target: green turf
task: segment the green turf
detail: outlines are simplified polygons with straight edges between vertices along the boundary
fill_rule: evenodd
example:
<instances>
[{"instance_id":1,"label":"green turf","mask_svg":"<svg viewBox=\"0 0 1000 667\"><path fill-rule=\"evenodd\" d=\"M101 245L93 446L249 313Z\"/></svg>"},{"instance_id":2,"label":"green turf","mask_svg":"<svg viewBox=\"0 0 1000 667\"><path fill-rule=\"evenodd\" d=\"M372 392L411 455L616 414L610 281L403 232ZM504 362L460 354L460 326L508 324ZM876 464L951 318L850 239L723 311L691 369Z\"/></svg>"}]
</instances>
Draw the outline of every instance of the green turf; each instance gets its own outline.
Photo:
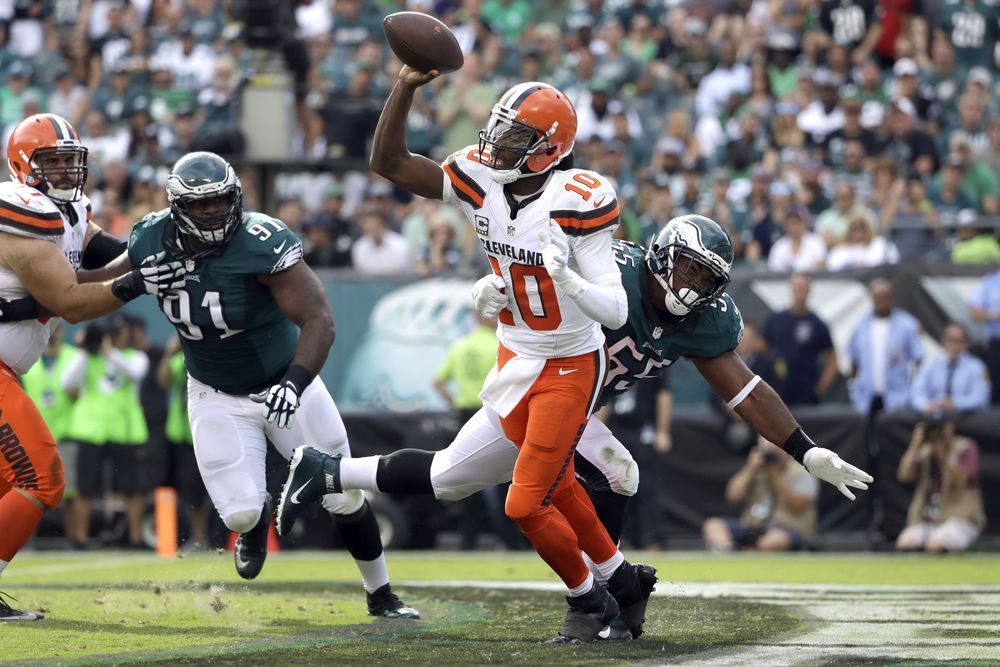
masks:
<instances>
[{"instance_id":1,"label":"green turf","mask_svg":"<svg viewBox=\"0 0 1000 667\"><path fill-rule=\"evenodd\" d=\"M778 607L736 600L696 599L656 600L649 609L646 638L632 643L603 643L580 647L541 645L558 627L565 607L559 593L539 591L396 587L406 600L422 610L425 618L419 622L372 619L364 615L364 598L351 563L334 553L273 557L257 582L243 582L232 572L231 557L214 555L164 561L141 556L29 557L18 560L18 576L5 576L4 586L28 608L43 608L48 618L38 623L0 624L3 661L27 664L126 664L141 663L226 665L269 664L382 664L389 661L415 665L470 664L538 664L544 660L583 665L627 664L723 646L763 641L796 629L800 622ZM537 579L544 571L527 558L470 558L461 555L427 554L392 559L397 578L446 578Z\"/></svg>"},{"instance_id":2,"label":"green turf","mask_svg":"<svg viewBox=\"0 0 1000 667\"><path fill-rule=\"evenodd\" d=\"M425 619L416 623L367 618L354 563L339 552L285 552L271 557L258 581L244 582L234 574L231 554L211 554L164 560L136 554L23 554L6 570L1 588L18 597L25 608L46 610L47 618L40 623L0 624L1 660L27 664L128 664L139 663L236 665L259 664L382 664L389 661L418 665L483 664L539 664L543 659L565 664L629 664L646 660L661 660L709 648L769 641L804 626L784 608L734 599L656 598L649 607L646 636L637 642L570 647L543 646L537 643L557 630L564 607L558 592L483 589L463 586L435 588L395 586L405 599L424 611ZM1000 583L1000 558L980 554L946 557L871 555L776 555L642 554L638 559L656 564L663 582L728 581L741 582L947 585ZM542 581L558 584L554 576L533 554L410 552L390 555L390 570L395 582Z\"/></svg>"}]
</instances>

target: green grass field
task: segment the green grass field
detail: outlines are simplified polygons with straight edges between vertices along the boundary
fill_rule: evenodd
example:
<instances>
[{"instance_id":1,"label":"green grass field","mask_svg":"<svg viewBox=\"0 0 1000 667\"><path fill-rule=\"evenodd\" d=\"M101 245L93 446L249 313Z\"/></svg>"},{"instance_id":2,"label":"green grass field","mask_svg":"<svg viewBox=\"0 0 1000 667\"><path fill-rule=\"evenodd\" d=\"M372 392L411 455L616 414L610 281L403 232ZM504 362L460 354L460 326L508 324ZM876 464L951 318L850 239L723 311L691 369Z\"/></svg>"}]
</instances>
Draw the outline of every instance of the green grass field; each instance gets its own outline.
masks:
<instances>
[{"instance_id":1,"label":"green grass field","mask_svg":"<svg viewBox=\"0 0 1000 667\"><path fill-rule=\"evenodd\" d=\"M546 646L539 643L556 632L565 608L554 577L534 554L428 552L391 554L390 569L398 594L423 612L421 621L392 621L365 616L364 598L353 563L340 552L275 554L255 582L244 582L235 575L230 554L211 554L168 560L132 554L22 554L5 572L1 589L17 597L22 607L46 611L44 622L0 624L0 663L27 664L316 664L382 664L390 661L418 665L483 664L625 664L668 661L690 654L786 641L816 623L801 619L791 607L746 597L658 596L650 601L646 637L630 643L598 643L581 647ZM943 558L886 556L646 554L639 559L656 565L665 588L687 582L736 582L784 584L1000 585L1000 559L985 554ZM953 637L969 639L963 628L950 628Z\"/></svg>"}]
</instances>

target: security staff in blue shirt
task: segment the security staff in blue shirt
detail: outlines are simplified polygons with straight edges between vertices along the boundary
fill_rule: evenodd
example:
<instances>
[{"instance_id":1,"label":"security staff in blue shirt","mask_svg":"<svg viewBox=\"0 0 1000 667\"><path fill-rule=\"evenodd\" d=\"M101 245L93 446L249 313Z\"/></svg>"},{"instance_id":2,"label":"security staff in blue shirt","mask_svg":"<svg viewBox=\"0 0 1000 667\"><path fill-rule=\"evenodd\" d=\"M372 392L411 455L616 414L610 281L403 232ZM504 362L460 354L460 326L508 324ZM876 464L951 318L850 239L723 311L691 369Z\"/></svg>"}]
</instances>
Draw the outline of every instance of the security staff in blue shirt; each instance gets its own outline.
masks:
<instances>
[{"instance_id":1,"label":"security staff in blue shirt","mask_svg":"<svg viewBox=\"0 0 1000 667\"><path fill-rule=\"evenodd\" d=\"M913 387L913 407L925 415L949 418L958 414L987 407L990 396L990 383L985 363L968 353L969 337L965 328L957 323L950 323L945 330L941 341L946 353L923 363L918 372Z\"/></svg>"},{"instance_id":2,"label":"security staff in blue shirt","mask_svg":"<svg viewBox=\"0 0 1000 667\"><path fill-rule=\"evenodd\" d=\"M871 282L870 291L874 311L862 318L852 335L848 349L852 370L849 392L852 404L859 412L872 416L883 409L890 410L907 409L910 405L910 386L913 368L921 361L923 352L919 341L920 325L912 315L895 307L892 285L887 279L879 278Z\"/></svg>"},{"instance_id":3,"label":"security staff in blue shirt","mask_svg":"<svg viewBox=\"0 0 1000 667\"><path fill-rule=\"evenodd\" d=\"M1000 405L1000 269L985 275L970 298L971 316L974 321L984 323L988 346L988 369L992 384L992 398L991 402L995 405Z\"/></svg>"}]
</instances>

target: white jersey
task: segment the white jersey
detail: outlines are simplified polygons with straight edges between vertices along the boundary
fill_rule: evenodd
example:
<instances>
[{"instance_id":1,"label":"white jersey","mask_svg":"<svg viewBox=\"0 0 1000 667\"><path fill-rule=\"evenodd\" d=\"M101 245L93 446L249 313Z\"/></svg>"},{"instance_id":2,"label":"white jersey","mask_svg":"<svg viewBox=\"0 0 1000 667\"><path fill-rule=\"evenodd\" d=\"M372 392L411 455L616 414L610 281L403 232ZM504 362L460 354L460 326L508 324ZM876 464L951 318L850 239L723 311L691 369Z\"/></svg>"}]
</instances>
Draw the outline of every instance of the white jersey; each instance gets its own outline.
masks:
<instances>
[{"instance_id":1,"label":"white jersey","mask_svg":"<svg viewBox=\"0 0 1000 667\"><path fill-rule=\"evenodd\" d=\"M554 284L543 265L538 232L549 228L550 220L557 222L570 239L569 267L586 276L588 271L580 265L594 249L600 251L605 246L610 256L612 235L619 222L619 206L614 189L608 181L593 172L581 169L552 170L545 186L539 193L517 202L502 186L490 179L489 168L480 163L478 148L470 146L450 156L444 163L444 200L459 205L475 228L478 240L488 256L493 272L503 278L511 304L499 316L498 341L519 356L533 358L562 358L591 352L605 345L601 325L586 315L573 300Z\"/></svg>"},{"instance_id":2,"label":"white jersey","mask_svg":"<svg viewBox=\"0 0 1000 667\"><path fill-rule=\"evenodd\" d=\"M80 267L90 214L90 203L86 196L67 206L65 214L47 197L36 189L14 181L0 182L0 232L52 242L58 246L75 270ZM18 374L26 373L40 356L52 332L60 320L53 317L45 321L29 320L0 324L0 360ZM29 294L13 271L0 265L0 298L17 299Z\"/></svg>"}]
</instances>

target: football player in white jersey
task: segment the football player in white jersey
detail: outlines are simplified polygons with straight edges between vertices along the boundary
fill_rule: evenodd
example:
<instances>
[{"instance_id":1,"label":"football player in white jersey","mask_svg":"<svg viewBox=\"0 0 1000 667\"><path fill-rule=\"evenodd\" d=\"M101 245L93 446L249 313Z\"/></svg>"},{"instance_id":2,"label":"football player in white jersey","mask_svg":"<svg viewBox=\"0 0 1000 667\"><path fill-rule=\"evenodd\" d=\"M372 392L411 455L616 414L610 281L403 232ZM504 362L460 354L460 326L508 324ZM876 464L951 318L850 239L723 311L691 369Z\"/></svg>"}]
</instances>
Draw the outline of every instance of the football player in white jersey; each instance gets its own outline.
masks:
<instances>
[{"instance_id":1,"label":"football player in white jersey","mask_svg":"<svg viewBox=\"0 0 1000 667\"><path fill-rule=\"evenodd\" d=\"M485 382L480 398L499 415L504 434L519 448L505 510L567 586L569 609L555 642L591 642L619 613L634 637L641 634L646 602L656 578L651 567L628 564L600 521L587 494L575 477L573 454L605 380L608 364L601 325L618 329L627 319L627 300L610 242L620 214L612 184L596 173L571 167L577 121L574 107L559 90L540 82L521 83L501 95L477 144L452 154L442 165L407 151L406 118L415 89L438 76L404 66L382 113L373 141L372 169L415 194L458 204L473 227L494 271L493 286L509 295L510 305L500 313L498 363ZM327 490L294 481L324 478L315 472L333 464L332 458L310 448L297 449L278 508L279 530L287 528L301 507ZM587 554L607 588L598 583L580 552Z\"/></svg>"},{"instance_id":2,"label":"football player in white jersey","mask_svg":"<svg viewBox=\"0 0 1000 667\"><path fill-rule=\"evenodd\" d=\"M37 309L35 302L20 299L30 294L47 312L36 318L0 324L0 527L0 574L33 533L45 510L57 506L63 493L63 470L54 439L34 404L16 379L36 362L61 317L73 322L95 318L114 310L139 295L183 286L184 267L179 264L150 265L136 269L113 281L78 284L76 269L101 267L123 251L124 243L107 236L90 220L90 205L82 190L87 176L87 149L81 145L78 134L66 120L54 114L37 114L22 120L12 132L6 151L11 180L0 185L0 299L18 299ZM12 609L0 594L0 621L41 619L42 613Z\"/></svg>"}]
</instances>

